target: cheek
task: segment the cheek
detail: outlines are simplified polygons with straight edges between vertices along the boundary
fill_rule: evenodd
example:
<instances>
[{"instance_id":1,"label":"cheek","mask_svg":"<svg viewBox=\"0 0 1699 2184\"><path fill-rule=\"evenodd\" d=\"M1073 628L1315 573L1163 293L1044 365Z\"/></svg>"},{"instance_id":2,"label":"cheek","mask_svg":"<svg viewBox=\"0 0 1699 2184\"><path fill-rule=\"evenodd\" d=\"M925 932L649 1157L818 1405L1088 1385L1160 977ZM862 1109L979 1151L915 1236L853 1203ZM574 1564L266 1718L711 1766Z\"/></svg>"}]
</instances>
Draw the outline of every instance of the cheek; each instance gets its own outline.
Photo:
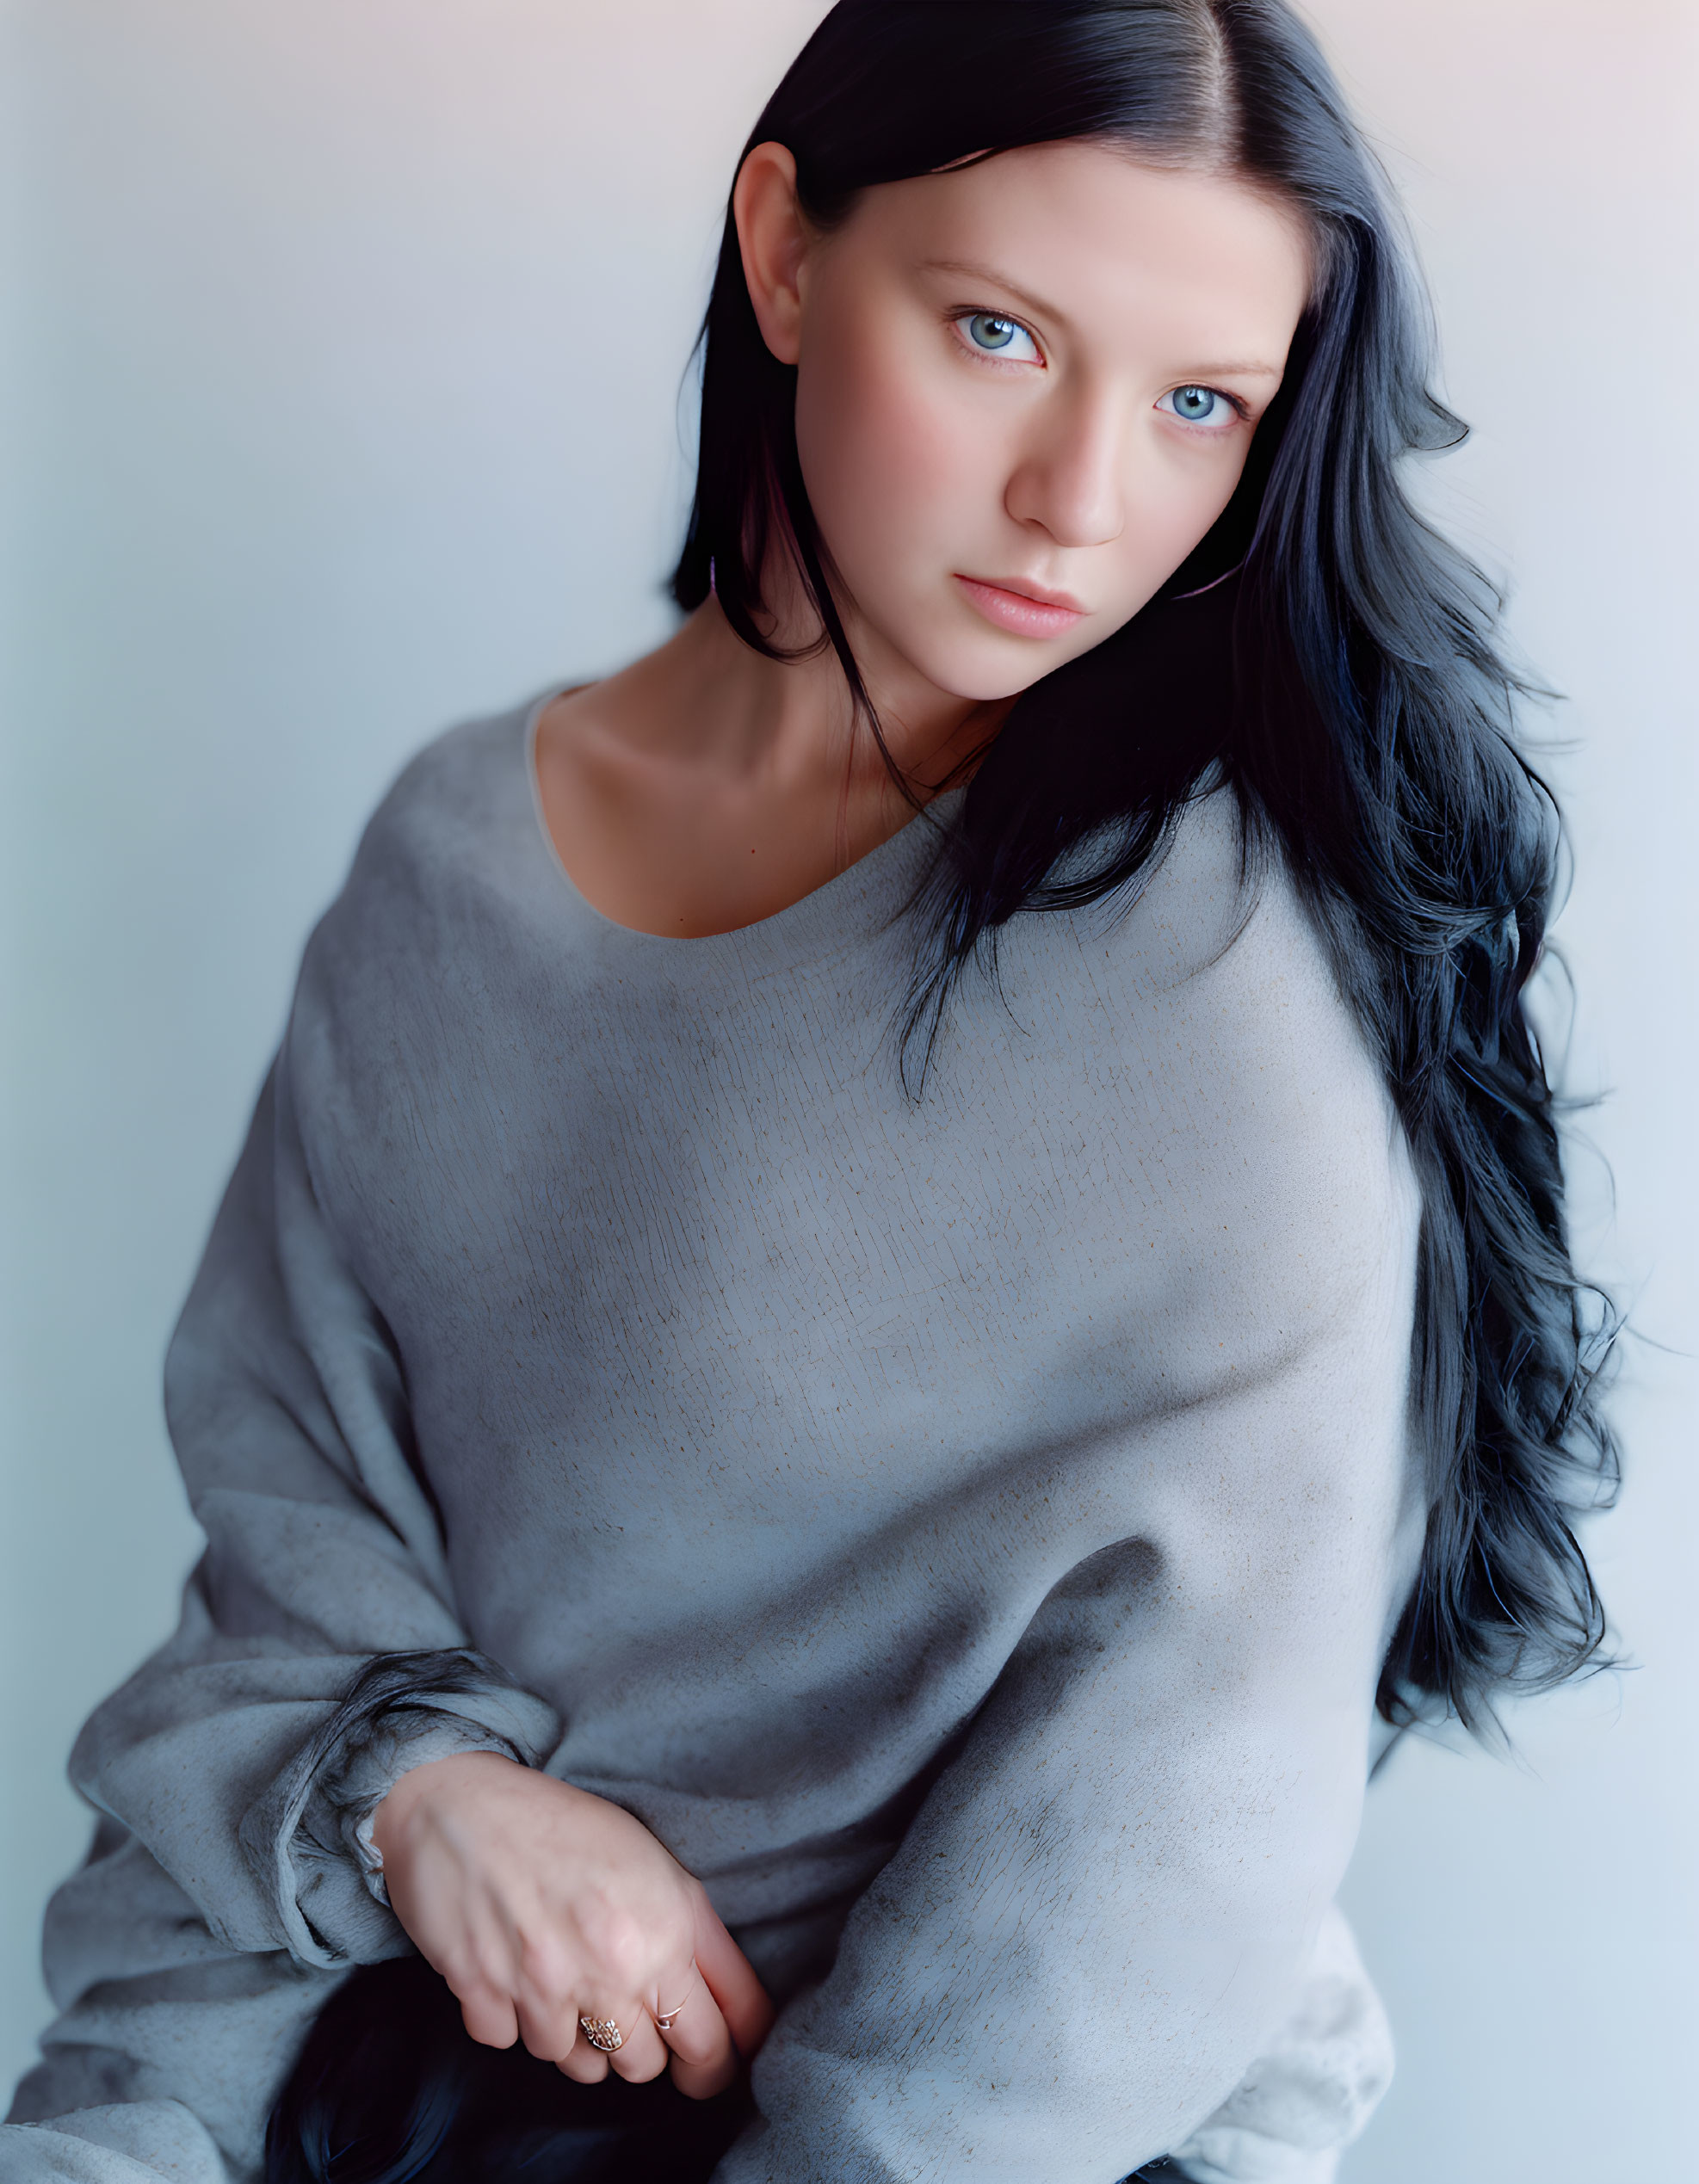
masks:
<instances>
[{"instance_id":1,"label":"cheek","mask_svg":"<svg viewBox=\"0 0 1699 2184\"><path fill-rule=\"evenodd\" d=\"M1196 475L1188 478L1176 495L1176 523L1184 551L1189 552L1222 515L1233 497L1245 470L1251 442L1245 432L1234 432L1228 447L1216 453L1213 460L1198 465Z\"/></svg>"},{"instance_id":2,"label":"cheek","mask_svg":"<svg viewBox=\"0 0 1699 2184\"><path fill-rule=\"evenodd\" d=\"M822 535L853 592L875 586L880 571L912 563L918 550L952 534L984 502L995 503L995 468L980 436L968 435L960 405L935 397L912 359L866 344L839 341L824 354L805 358L798 385L795 435L803 478Z\"/></svg>"},{"instance_id":3,"label":"cheek","mask_svg":"<svg viewBox=\"0 0 1699 2184\"><path fill-rule=\"evenodd\" d=\"M1116 550L1128 589L1141 605L1191 553L1227 508L1242 473L1249 443L1235 433L1231 447L1214 450L1158 444L1140 467L1126 494L1127 523Z\"/></svg>"}]
</instances>

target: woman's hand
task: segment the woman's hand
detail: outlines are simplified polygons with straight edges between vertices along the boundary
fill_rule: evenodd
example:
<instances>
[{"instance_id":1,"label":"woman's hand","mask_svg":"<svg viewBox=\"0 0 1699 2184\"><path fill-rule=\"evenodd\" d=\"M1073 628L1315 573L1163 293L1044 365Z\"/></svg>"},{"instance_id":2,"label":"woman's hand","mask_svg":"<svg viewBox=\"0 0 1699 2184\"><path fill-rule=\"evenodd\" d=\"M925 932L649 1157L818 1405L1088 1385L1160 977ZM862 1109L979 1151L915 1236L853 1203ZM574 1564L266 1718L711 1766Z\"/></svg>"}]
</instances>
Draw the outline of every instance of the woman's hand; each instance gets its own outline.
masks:
<instances>
[{"instance_id":1,"label":"woman's hand","mask_svg":"<svg viewBox=\"0 0 1699 2184\"><path fill-rule=\"evenodd\" d=\"M516 2039L580 2082L596 2082L612 2070L633 2082L652 2079L669 2065L680 2091L701 2099L722 2090L767 2035L774 2011L752 1969L713 1909L705 1891L641 1823L619 1806L492 1753L474 1753L429 1761L404 1774L377 1809L373 1830L391 1903L409 1935L460 2000L467 2033L481 2044L506 2048ZM624 2043L609 2057L586 2040L579 2017L615 2020ZM656 2019L677 2017L664 2033Z\"/></svg>"}]
</instances>

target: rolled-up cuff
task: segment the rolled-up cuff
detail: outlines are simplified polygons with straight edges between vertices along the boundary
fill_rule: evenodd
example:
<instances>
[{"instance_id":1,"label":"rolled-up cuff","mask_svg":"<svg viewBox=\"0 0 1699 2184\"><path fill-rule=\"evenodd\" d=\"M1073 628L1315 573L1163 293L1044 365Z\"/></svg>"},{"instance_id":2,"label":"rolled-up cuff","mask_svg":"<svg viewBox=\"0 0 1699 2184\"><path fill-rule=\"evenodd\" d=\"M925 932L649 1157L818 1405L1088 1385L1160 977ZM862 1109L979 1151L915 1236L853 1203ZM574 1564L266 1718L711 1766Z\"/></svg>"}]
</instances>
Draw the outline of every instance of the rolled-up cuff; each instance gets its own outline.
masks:
<instances>
[{"instance_id":1,"label":"rolled-up cuff","mask_svg":"<svg viewBox=\"0 0 1699 2184\"><path fill-rule=\"evenodd\" d=\"M523 1755L511 1737L474 1720L426 1706L406 1706L379 1718L353 1742L347 1761L329 1781L322 1781L309 1801L297 1831L296 1860L299 1867L305 1854L343 1850L352 1856L368 1893L386 1909L390 1903L372 1828L378 1808L403 1774L432 1761L476 1751L491 1751L523 1763Z\"/></svg>"},{"instance_id":2,"label":"rolled-up cuff","mask_svg":"<svg viewBox=\"0 0 1699 2184\"><path fill-rule=\"evenodd\" d=\"M1335 1904L1325 1914L1291 2016L1228 2099L1174 2153L1173 2159L1191 2184L1332 2184L1342 2152L1362 2131L1392 2080L1394 2057L1389 2025L1344 1916Z\"/></svg>"},{"instance_id":3,"label":"rolled-up cuff","mask_svg":"<svg viewBox=\"0 0 1699 2184\"><path fill-rule=\"evenodd\" d=\"M525 1765L541 1765L559 1740L559 1719L547 1703L517 1686L497 1663L467 1650L380 1655L357 1678L335 1714L244 1818L240 1835L249 1861L273 1889L291 1954L300 1963L330 1970L404 1953L408 1942L388 1906L370 1826L377 1807L402 1774L430 1760L476 1750L493 1750Z\"/></svg>"}]
</instances>

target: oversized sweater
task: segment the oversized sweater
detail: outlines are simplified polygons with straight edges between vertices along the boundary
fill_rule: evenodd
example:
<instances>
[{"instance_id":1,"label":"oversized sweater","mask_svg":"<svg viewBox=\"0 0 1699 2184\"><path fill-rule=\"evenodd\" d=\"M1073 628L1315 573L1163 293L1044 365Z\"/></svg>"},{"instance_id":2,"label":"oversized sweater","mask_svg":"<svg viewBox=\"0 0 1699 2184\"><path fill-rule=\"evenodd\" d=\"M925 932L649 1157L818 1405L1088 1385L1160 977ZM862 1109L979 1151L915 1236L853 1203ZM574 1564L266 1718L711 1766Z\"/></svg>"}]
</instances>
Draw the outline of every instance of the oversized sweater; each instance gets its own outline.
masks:
<instances>
[{"instance_id":1,"label":"oversized sweater","mask_svg":"<svg viewBox=\"0 0 1699 2184\"><path fill-rule=\"evenodd\" d=\"M101 1817L93 1854L49 1910L46 1957L59 2018L0 2138L0 2178L215 2184L254 2175L265 2113L310 2020L346 1967L405 1950L363 1840L372 1807L405 1768L451 1749L500 1749L631 1809L696 1876L782 2007L753 2076L759 2114L720 2168L717 2184L1103 2184L1177 2147L1194 2176L1324 2178L1387 2076L1380 2014L1331 1902L1357 1830L1378 1667L1414 1573L1423 1512L1406 1421L1418 1200L1389 1098L1284 871L1243 880L1232 799L1200 798L1142 892L1080 912L1022 915L1003 935L999 981L967 974L918 1099L900 1081L893 1028L917 945L905 907L937 839L923 817L814 895L743 931L669 941L615 925L579 896L553 851L535 796L534 706L442 736L410 764L369 824L345 888L311 937L283 1040L168 1357L167 1416L206 1546L176 1637L91 1718L72 1774Z\"/></svg>"}]
</instances>

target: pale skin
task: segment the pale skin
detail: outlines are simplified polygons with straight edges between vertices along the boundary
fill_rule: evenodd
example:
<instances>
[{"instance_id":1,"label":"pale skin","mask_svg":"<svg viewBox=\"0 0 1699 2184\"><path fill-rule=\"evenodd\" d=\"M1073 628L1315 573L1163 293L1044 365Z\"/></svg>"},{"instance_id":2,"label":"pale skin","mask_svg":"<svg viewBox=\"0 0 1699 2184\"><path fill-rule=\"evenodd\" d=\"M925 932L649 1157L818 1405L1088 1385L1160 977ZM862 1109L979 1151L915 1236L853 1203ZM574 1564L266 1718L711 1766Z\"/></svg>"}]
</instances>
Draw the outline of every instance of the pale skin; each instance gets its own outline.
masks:
<instances>
[{"instance_id":1,"label":"pale skin","mask_svg":"<svg viewBox=\"0 0 1699 2184\"><path fill-rule=\"evenodd\" d=\"M836 602L893 754L919 803L973 765L1023 688L1113 633L1154 595L1225 509L1282 376L1312 275L1297 216L1232 174L1152 164L1101 144L1045 145L867 192L842 226L817 234L798 207L790 152L767 143L744 160L732 197L745 274L762 335L775 357L797 367L797 444L811 503L833 565ZM765 2038L772 2007L696 1881L622 1808L491 1753L430 1761L403 1776L378 1810L374 1831L397 1916L457 1996L473 2039L527 2048L581 2082L671 2075L694 2097L720 2091ZM652 935L700 938L773 916L872 851L913 816L852 707L833 655L775 662L742 644L711 596L665 645L611 677L553 701L539 721L535 760L543 816L563 867L587 902L612 922ZM786 558L776 550L763 576L770 637L788 651L819 634ZM579 2016L615 2019L625 2043L610 2058L588 2045Z\"/></svg>"}]
</instances>

